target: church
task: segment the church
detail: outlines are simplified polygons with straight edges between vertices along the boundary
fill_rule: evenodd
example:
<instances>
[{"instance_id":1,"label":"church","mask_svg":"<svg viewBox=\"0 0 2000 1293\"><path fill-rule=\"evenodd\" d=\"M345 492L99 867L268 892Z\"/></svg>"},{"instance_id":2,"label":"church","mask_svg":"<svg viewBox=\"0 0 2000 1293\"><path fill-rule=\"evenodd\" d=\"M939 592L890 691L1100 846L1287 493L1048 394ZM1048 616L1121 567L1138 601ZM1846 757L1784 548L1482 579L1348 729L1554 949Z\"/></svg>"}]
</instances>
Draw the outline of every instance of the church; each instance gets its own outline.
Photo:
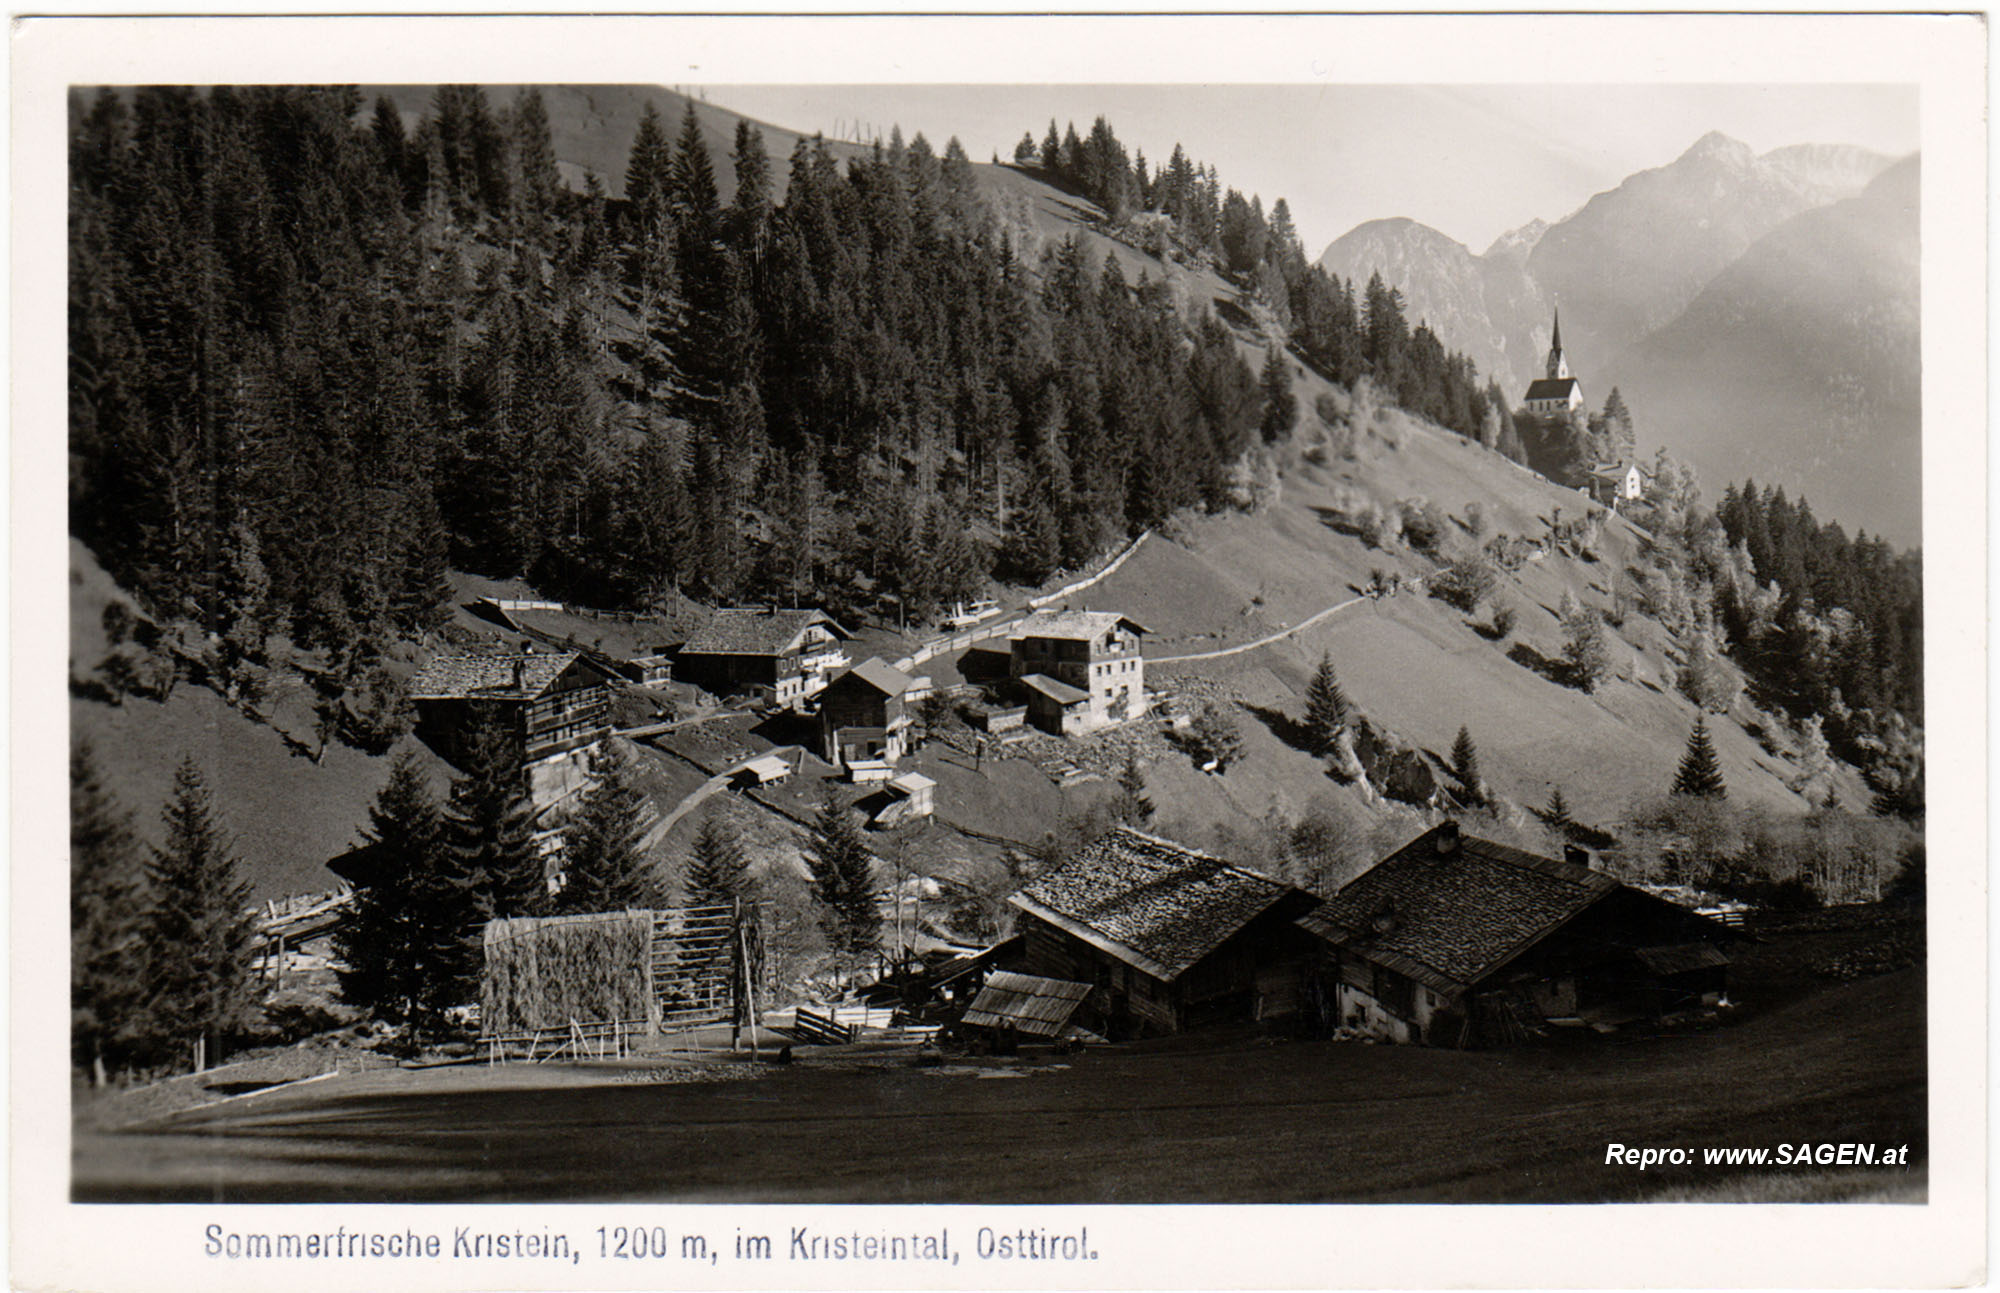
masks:
<instances>
[{"instance_id":1,"label":"church","mask_svg":"<svg viewBox=\"0 0 2000 1293\"><path fill-rule=\"evenodd\" d=\"M1552 342L1545 368L1545 377L1531 382L1524 398L1525 406L1530 413L1541 416L1565 416L1584 405L1580 381L1571 374L1561 345L1559 310L1555 312Z\"/></svg>"}]
</instances>

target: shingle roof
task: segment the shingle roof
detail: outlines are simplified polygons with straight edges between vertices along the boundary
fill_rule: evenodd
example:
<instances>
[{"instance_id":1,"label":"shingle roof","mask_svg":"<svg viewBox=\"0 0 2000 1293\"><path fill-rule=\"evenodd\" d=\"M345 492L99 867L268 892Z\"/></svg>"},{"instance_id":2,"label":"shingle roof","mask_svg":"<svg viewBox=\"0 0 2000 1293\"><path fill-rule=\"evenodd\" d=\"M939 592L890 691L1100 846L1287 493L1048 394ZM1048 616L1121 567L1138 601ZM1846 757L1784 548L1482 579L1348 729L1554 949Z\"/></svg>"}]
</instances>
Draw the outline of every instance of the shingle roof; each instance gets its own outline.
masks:
<instances>
[{"instance_id":1,"label":"shingle roof","mask_svg":"<svg viewBox=\"0 0 2000 1293\"><path fill-rule=\"evenodd\" d=\"M1070 640L1089 640L1100 636L1115 626L1122 626L1132 633L1143 634L1151 631L1129 617L1114 612L1092 611L1044 611L1028 616L1009 633L1010 638L1050 638Z\"/></svg>"},{"instance_id":2,"label":"shingle roof","mask_svg":"<svg viewBox=\"0 0 2000 1293\"><path fill-rule=\"evenodd\" d=\"M1044 674L1025 675L1020 681L1023 685L1065 706L1089 700L1088 692Z\"/></svg>"},{"instance_id":3,"label":"shingle roof","mask_svg":"<svg viewBox=\"0 0 2000 1293\"><path fill-rule=\"evenodd\" d=\"M769 609L761 608L725 608L716 611L705 625L691 636L682 649L683 654L781 655L795 645L808 627L815 623L823 624L837 637L847 637L847 633L821 610L810 608Z\"/></svg>"},{"instance_id":4,"label":"shingle roof","mask_svg":"<svg viewBox=\"0 0 2000 1293\"><path fill-rule=\"evenodd\" d=\"M1472 985L1622 885L1609 876L1577 864L1540 857L1497 843L1463 835L1449 852L1439 852L1440 841L1457 827L1450 822L1423 834L1345 886L1297 924L1355 954L1403 973L1441 992L1454 993Z\"/></svg>"},{"instance_id":5,"label":"shingle roof","mask_svg":"<svg viewBox=\"0 0 2000 1293\"><path fill-rule=\"evenodd\" d=\"M976 998L961 1018L963 1024L987 1027L1005 1027L1027 1035L1058 1037L1091 989L1091 985L1000 970L989 975Z\"/></svg>"},{"instance_id":6,"label":"shingle roof","mask_svg":"<svg viewBox=\"0 0 2000 1293\"><path fill-rule=\"evenodd\" d=\"M893 697L905 695L916 683L913 678L889 665L878 657L870 657L834 678L835 683L850 677L866 683L884 695Z\"/></svg>"},{"instance_id":7,"label":"shingle roof","mask_svg":"<svg viewBox=\"0 0 2000 1293\"><path fill-rule=\"evenodd\" d=\"M1163 981L1172 981L1273 905L1294 891L1290 886L1214 857L1127 827L1115 828L1055 871L1040 877L1009 901Z\"/></svg>"},{"instance_id":8,"label":"shingle roof","mask_svg":"<svg viewBox=\"0 0 2000 1293\"><path fill-rule=\"evenodd\" d=\"M1572 390L1580 386L1578 379L1572 378L1549 378L1535 379L1527 390L1525 398L1529 400L1550 399L1563 399L1568 397Z\"/></svg>"},{"instance_id":9,"label":"shingle roof","mask_svg":"<svg viewBox=\"0 0 2000 1293\"><path fill-rule=\"evenodd\" d=\"M435 657L416 674L409 686L409 695L416 700L447 699L532 699L542 694L578 656L574 653L534 653L497 655L456 655Z\"/></svg>"}]
</instances>

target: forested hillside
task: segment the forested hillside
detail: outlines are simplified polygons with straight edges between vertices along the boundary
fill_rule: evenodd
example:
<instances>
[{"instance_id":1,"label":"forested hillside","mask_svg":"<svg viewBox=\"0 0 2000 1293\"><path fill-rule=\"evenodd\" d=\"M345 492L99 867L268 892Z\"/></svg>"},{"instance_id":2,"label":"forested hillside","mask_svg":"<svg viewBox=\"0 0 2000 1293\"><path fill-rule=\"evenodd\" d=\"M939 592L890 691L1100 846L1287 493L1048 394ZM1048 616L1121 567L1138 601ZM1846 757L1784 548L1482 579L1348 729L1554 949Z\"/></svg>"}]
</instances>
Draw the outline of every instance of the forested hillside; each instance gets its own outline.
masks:
<instances>
[{"instance_id":1,"label":"forested hillside","mask_svg":"<svg viewBox=\"0 0 2000 1293\"><path fill-rule=\"evenodd\" d=\"M1369 439L1374 408L1395 403L1456 437L1539 466L1584 460L1619 418L1517 426L1501 393L1423 324L1410 327L1393 284L1356 285L1307 263L1282 198L1268 212L1178 149L1155 170L1102 121L1026 136L1010 167L897 133L869 150L791 135L790 156L772 155L756 124L683 101L677 124L644 100L612 185L559 168L548 105L536 89L436 88L413 117L409 91L369 101L352 88L182 88L80 94L72 107L71 390L72 526L137 607L103 626L116 663L174 670L196 658L230 699L255 681L274 638L290 642L351 736L386 746L399 686L381 662L441 621L452 568L602 607L759 600L820 605L848 620L912 618L982 593L991 577L1036 584L1133 534L1202 511L1256 510L1303 455ZM1894 713L1915 715L1921 620L1916 560L1782 512L1789 539L1768 549L1733 504L1716 513L1672 470L1656 480L1646 522L1680 567L1674 616L1721 644L1801 718L1820 714L1849 756L1904 767L1920 742L1896 736ZM1434 519L1424 481L1374 504L1351 523L1391 544L1408 516ZM188 632L187 648L146 658L115 654L126 637ZM1810 638L1835 664L1811 687L1786 675ZM161 693L172 681L99 667L101 685ZM1892 800L1918 775L1884 775Z\"/></svg>"}]
</instances>

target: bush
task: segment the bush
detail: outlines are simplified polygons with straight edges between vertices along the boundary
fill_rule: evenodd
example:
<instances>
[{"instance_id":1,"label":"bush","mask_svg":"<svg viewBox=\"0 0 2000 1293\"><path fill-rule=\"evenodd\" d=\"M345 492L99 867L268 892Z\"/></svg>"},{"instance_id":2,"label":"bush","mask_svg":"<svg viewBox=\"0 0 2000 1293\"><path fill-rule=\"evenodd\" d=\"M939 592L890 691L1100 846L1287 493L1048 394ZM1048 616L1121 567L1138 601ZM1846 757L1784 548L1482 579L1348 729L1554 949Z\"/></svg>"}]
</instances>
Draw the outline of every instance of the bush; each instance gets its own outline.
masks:
<instances>
[{"instance_id":1,"label":"bush","mask_svg":"<svg viewBox=\"0 0 2000 1293\"><path fill-rule=\"evenodd\" d=\"M1489 523L1484 507L1477 501L1471 501L1465 505L1465 524L1468 532L1476 540L1485 538L1489 527Z\"/></svg>"},{"instance_id":2,"label":"bush","mask_svg":"<svg viewBox=\"0 0 2000 1293\"><path fill-rule=\"evenodd\" d=\"M1517 609L1511 602L1501 601L1494 605L1492 613L1492 626L1497 637L1503 639L1510 635L1516 625L1518 616Z\"/></svg>"},{"instance_id":3,"label":"bush","mask_svg":"<svg viewBox=\"0 0 2000 1293\"><path fill-rule=\"evenodd\" d=\"M404 683L384 667L376 666L345 693L340 722L342 732L353 744L372 754L382 754L413 727L413 715Z\"/></svg>"},{"instance_id":4,"label":"bush","mask_svg":"<svg viewBox=\"0 0 2000 1293\"><path fill-rule=\"evenodd\" d=\"M1434 553L1446 535L1447 522L1442 512L1427 500L1420 498L1408 498L1398 504L1402 534L1412 546L1427 553Z\"/></svg>"},{"instance_id":5,"label":"bush","mask_svg":"<svg viewBox=\"0 0 2000 1293\"><path fill-rule=\"evenodd\" d=\"M1428 586L1432 595L1469 614L1492 592L1499 577L1491 562L1482 557L1467 557L1453 562L1431 575Z\"/></svg>"}]
</instances>

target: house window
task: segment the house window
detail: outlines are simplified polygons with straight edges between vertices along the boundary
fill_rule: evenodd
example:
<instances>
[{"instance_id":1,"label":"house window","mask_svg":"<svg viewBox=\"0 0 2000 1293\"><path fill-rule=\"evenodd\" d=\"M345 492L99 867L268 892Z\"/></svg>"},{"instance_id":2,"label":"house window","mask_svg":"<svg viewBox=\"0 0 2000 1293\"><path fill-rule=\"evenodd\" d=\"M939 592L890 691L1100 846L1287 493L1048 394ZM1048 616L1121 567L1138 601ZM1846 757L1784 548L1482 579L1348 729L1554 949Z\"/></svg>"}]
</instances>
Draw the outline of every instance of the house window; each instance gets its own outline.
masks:
<instances>
[{"instance_id":1,"label":"house window","mask_svg":"<svg viewBox=\"0 0 2000 1293\"><path fill-rule=\"evenodd\" d=\"M1415 983L1403 975L1384 970L1377 974L1377 996L1386 1008L1396 1015L1407 1018L1415 1014Z\"/></svg>"}]
</instances>

